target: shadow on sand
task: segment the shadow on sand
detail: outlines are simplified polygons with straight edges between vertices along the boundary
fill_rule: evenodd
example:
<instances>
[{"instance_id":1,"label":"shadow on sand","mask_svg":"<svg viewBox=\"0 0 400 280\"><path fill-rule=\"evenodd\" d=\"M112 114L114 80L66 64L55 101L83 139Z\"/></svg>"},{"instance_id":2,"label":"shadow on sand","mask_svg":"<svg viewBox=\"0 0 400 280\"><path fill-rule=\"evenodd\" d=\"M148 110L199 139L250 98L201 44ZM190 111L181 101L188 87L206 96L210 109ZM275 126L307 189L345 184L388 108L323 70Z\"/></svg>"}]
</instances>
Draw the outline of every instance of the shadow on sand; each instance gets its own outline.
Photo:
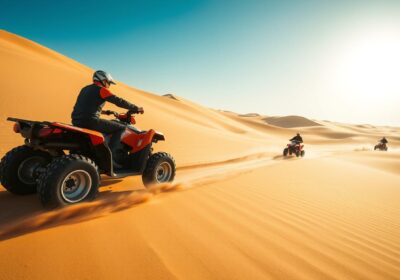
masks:
<instances>
[{"instance_id":1,"label":"shadow on sand","mask_svg":"<svg viewBox=\"0 0 400 280\"><path fill-rule=\"evenodd\" d=\"M276 160L292 160L298 158L294 155L286 156L281 155L277 155L275 156L271 159Z\"/></svg>"},{"instance_id":2,"label":"shadow on sand","mask_svg":"<svg viewBox=\"0 0 400 280\"><path fill-rule=\"evenodd\" d=\"M79 204L51 211L44 210L39 200L37 195L19 196L14 195L5 191L0 191L0 241L6 240L30 233L49 228L86 221L104 216L110 213L121 211L147 201L154 195L158 193L177 189L178 185L169 185L162 185L152 188L133 191L132 190L115 192L108 190L100 192L98 198L92 202ZM101 187L109 186L120 182L121 180L111 180L103 180Z\"/></svg>"}]
</instances>

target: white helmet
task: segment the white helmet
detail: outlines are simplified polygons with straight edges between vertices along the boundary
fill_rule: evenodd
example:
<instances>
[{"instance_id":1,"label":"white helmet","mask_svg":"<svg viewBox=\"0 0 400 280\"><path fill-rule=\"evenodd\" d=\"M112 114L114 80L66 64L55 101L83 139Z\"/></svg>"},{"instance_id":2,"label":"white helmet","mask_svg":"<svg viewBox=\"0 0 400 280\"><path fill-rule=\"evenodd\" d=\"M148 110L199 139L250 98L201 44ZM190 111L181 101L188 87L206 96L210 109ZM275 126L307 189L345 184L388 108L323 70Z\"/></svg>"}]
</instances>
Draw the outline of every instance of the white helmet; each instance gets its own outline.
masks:
<instances>
[{"instance_id":1,"label":"white helmet","mask_svg":"<svg viewBox=\"0 0 400 280\"><path fill-rule=\"evenodd\" d=\"M93 79L94 81L98 81L102 83L103 83L104 80L111 84L116 84L113 79L111 75L105 71L99 70L93 74Z\"/></svg>"}]
</instances>

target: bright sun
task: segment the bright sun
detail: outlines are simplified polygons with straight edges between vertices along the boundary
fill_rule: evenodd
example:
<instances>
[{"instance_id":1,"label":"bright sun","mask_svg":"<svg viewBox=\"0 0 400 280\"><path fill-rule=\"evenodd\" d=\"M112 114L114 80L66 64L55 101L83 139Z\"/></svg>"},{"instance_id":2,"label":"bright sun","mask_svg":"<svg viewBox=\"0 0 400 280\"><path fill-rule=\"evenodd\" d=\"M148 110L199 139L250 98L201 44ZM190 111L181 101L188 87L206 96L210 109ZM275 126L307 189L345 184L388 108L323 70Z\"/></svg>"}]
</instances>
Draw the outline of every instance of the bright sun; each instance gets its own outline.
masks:
<instances>
[{"instance_id":1,"label":"bright sun","mask_svg":"<svg viewBox=\"0 0 400 280\"><path fill-rule=\"evenodd\" d=\"M361 37L352 38L340 52L336 59L335 63L337 66L335 72L336 79L335 84L342 92L351 93L352 95L369 97L386 96L391 96L400 94L400 36L399 32L384 32L372 32L365 34Z\"/></svg>"}]
</instances>

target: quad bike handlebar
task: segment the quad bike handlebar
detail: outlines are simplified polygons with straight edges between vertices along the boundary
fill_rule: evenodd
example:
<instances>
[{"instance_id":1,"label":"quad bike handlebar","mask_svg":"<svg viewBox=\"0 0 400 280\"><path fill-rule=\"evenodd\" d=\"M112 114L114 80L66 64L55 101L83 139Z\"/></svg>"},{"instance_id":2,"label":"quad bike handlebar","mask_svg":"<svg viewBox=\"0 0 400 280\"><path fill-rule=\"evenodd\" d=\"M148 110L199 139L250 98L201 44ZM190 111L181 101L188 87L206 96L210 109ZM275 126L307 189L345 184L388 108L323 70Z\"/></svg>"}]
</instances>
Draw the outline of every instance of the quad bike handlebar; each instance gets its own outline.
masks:
<instances>
[{"instance_id":1,"label":"quad bike handlebar","mask_svg":"<svg viewBox=\"0 0 400 280\"><path fill-rule=\"evenodd\" d=\"M116 112L111 110L103 110L102 109L101 114L108 115L115 115L113 116L118 117L119 113Z\"/></svg>"},{"instance_id":2,"label":"quad bike handlebar","mask_svg":"<svg viewBox=\"0 0 400 280\"><path fill-rule=\"evenodd\" d=\"M144 109L141 107L137 107L137 109L135 110L128 110L126 114L131 114L129 115L136 114L142 114L144 113ZM114 115L116 117L121 114L118 114L120 113L110 110L103 110L102 109L101 114L110 115Z\"/></svg>"},{"instance_id":3,"label":"quad bike handlebar","mask_svg":"<svg viewBox=\"0 0 400 280\"><path fill-rule=\"evenodd\" d=\"M103 110L102 109L101 114L108 115L113 115L115 118L124 123L132 124L136 124L135 117L132 115L136 113L136 114L143 113L143 110L135 112L129 111L126 112L128 113L120 113L110 110Z\"/></svg>"}]
</instances>

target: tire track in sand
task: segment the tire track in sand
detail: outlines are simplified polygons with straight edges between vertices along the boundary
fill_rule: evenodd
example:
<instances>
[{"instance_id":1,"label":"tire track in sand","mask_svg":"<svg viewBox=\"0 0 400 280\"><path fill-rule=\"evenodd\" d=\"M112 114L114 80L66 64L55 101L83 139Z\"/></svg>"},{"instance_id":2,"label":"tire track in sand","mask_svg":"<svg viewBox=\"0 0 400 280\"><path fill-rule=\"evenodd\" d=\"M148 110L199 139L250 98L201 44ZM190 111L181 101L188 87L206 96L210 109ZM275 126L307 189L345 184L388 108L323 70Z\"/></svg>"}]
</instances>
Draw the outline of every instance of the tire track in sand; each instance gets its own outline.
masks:
<instances>
[{"instance_id":1,"label":"tire track in sand","mask_svg":"<svg viewBox=\"0 0 400 280\"><path fill-rule=\"evenodd\" d=\"M149 188L129 193L124 193L92 202L84 203L79 204L52 211L40 211L27 218L16 221L0 231L0 240L4 240L37 231L62 225L72 224L86 221L106 216L114 212L125 210L146 202L161 193L187 189L206 185L237 176L263 166L277 164L283 160L287 161L298 160L294 157L285 159L281 156L271 156L271 153L263 152L258 152L230 159L214 162L202 163L179 167L177 169L178 178L175 182L162 184L149 187ZM314 154L312 158L325 155Z\"/></svg>"},{"instance_id":2,"label":"tire track in sand","mask_svg":"<svg viewBox=\"0 0 400 280\"><path fill-rule=\"evenodd\" d=\"M268 153L257 153L218 162L205 163L181 167L177 169L178 175L176 182L157 185L141 190L128 193L123 193L91 202L79 204L52 211L39 211L26 218L15 221L4 228L0 230L0 241L16 237L41 230L63 225L78 223L106 216L114 212L125 210L146 202L161 193L169 192L179 190L205 185L223 180L228 177L236 176L255 168L274 163L272 157L267 157Z\"/></svg>"}]
</instances>

